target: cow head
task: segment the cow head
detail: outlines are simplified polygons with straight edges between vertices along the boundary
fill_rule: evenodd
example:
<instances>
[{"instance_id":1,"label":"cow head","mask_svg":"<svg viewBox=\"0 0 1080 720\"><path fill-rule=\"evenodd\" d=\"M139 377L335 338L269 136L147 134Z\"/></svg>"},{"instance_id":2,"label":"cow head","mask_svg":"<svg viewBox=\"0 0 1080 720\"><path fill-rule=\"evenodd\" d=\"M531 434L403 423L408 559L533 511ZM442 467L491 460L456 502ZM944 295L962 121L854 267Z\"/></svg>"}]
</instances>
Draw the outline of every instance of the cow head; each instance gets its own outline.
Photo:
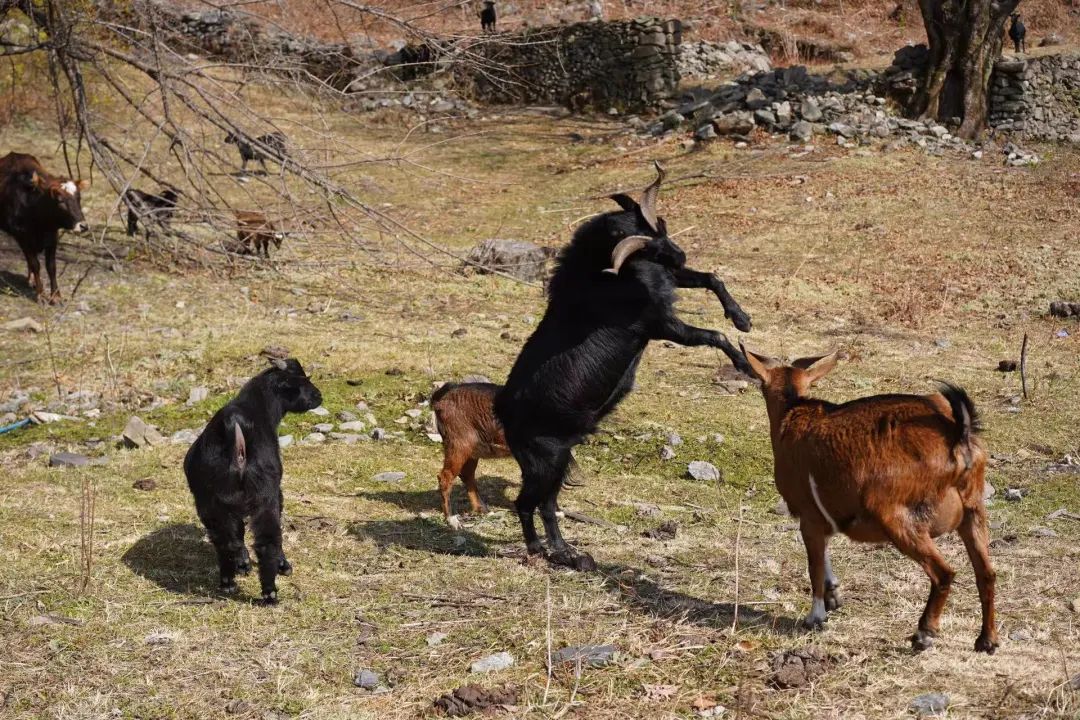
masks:
<instances>
[{"instance_id":1,"label":"cow head","mask_svg":"<svg viewBox=\"0 0 1080 720\"><path fill-rule=\"evenodd\" d=\"M61 228L78 233L88 232L89 227L85 220L81 206L81 191L90 185L84 180L75 181L70 179L50 177L34 172L29 180L33 190L55 210L55 220Z\"/></svg>"}]
</instances>

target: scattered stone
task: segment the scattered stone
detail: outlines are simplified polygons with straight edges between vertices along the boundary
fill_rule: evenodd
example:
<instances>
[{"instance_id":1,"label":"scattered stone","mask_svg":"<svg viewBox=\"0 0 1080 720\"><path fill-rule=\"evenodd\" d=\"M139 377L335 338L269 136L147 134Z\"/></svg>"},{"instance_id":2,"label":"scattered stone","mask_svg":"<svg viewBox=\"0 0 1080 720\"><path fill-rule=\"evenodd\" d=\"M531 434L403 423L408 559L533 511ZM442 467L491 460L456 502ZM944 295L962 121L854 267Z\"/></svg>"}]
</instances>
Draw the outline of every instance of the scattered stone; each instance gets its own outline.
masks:
<instances>
[{"instance_id":1,"label":"scattered stone","mask_svg":"<svg viewBox=\"0 0 1080 720\"><path fill-rule=\"evenodd\" d=\"M516 660L509 652L503 651L482 658L473 662L470 667L470 672L475 673L486 673L506 669L512 666Z\"/></svg>"},{"instance_id":2,"label":"scattered stone","mask_svg":"<svg viewBox=\"0 0 1080 720\"><path fill-rule=\"evenodd\" d=\"M338 426L340 430L348 432L362 432L366 429L366 425L363 421L357 420L351 420L342 423Z\"/></svg>"},{"instance_id":3,"label":"scattered stone","mask_svg":"<svg viewBox=\"0 0 1080 720\"><path fill-rule=\"evenodd\" d=\"M471 250L466 258L463 269L471 269L481 273L502 273L527 281L542 281L546 275L548 255L544 248L527 241L502 239L490 239L482 242Z\"/></svg>"},{"instance_id":4,"label":"scattered stone","mask_svg":"<svg viewBox=\"0 0 1080 720\"><path fill-rule=\"evenodd\" d=\"M802 120L793 124L789 133L789 138L793 141L805 143L811 141L813 137L814 131L813 125L809 121Z\"/></svg>"},{"instance_id":5,"label":"scattered stone","mask_svg":"<svg viewBox=\"0 0 1080 720\"><path fill-rule=\"evenodd\" d=\"M62 452L51 455L49 459L49 467L84 467L90 463L90 458L81 454L66 452Z\"/></svg>"},{"instance_id":6,"label":"scattered stone","mask_svg":"<svg viewBox=\"0 0 1080 720\"><path fill-rule=\"evenodd\" d=\"M426 638L427 645L430 647L434 647L440 645L448 636L448 634L444 632L431 632Z\"/></svg>"},{"instance_id":7,"label":"scattered stone","mask_svg":"<svg viewBox=\"0 0 1080 720\"><path fill-rule=\"evenodd\" d=\"M828 125L828 130L834 134L847 139L853 139L856 135L856 131L854 127L845 123L839 122L835 122Z\"/></svg>"},{"instance_id":8,"label":"scattered stone","mask_svg":"<svg viewBox=\"0 0 1080 720\"><path fill-rule=\"evenodd\" d=\"M712 123L708 123L699 127L694 134L695 139L702 141L712 140L718 137L716 129Z\"/></svg>"},{"instance_id":9,"label":"scattered stone","mask_svg":"<svg viewBox=\"0 0 1080 720\"><path fill-rule=\"evenodd\" d=\"M190 429L182 429L173 433L169 439L170 443L181 445L192 445L198 438L199 434L197 431Z\"/></svg>"},{"instance_id":10,"label":"scattered stone","mask_svg":"<svg viewBox=\"0 0 1080 720\"><path fill-rule=\"evenodd\" d=\"M663 445L660 451L660 459L664 461L670 460L675 458L676 454L673 448L668 445Z\"/></svg>"},{"instance_id":11,"label":"scattered stone","mask_svg":"<svg viewBox=\"0 0 1080 720\"><path fill-rule=\"evenodd\" d=\"M734 114L724 115L713 119L713 126L717 134L724 136L731 135L744 136L751 132L754 128L753 116L748 113L732 113Z\"/></svg>"},{"instance_id":12,"label":"scattered stone","mask_svg":"<svg viewBox=\"0 0 1080 720\"><path fill-rule=\"evenodd\" d=\"M653 518L661 516L661 510L659 506L651 503L634 503L634 506L637 516L645 518Z\"/></svg>"},{"instance_id":13,"label":"scattered stone","mask_svg":"<svg viewBox=\"0 0 1080 720\"><path fill-rule=\"evenodd\" d=\"M370 691L377 689L379 687L380 681L378 674L371 670L367 669L361 669L354 674L353 684L362 689Z\"/></svg>"},{"instance_id":14,"label":"scattered stone","mask_svg":"<svg viewBox=\"0 0 1080 720\"><path fill-rule=\"evenodd\" d=\"M6 323L1 327L8 331L28 331L36 333L42 332L44 328L41 324L32 318L28 317L24 317L19 319L13 320Z\"/></svg>"},{"instance_id":15,"label":"scattered stone","mask_svg":"<svg viewBox=\"0 0 1080 720\"><path fill-rule=\"evenodd\" d=\"M142 491L152 491L156 489L157 485L156 481L152 478L143 478L135 481L132 486L134 489Z\"/></svg>"},{"instance_id":16,"label":"scattered stone","mask_svg":"<svg viewBox=\"0 0 1080 720\"><path fill-rule=\"evenodd\" d=\"M334 430L334 425L331 423L318 423L313 426L313 429L317 432L325 434L329 433Z\"/></svg>"},{"instance_id":17,"label":"scattered stone","mask_svg":"<svg viewBox=\"0 0 1080 720\"><path fill-rule=\"evenodd\" d=\"M78 627L83 625L84 621L75 618L71 618L51 613L47 613L32 617L28 620L28 624L33 627L38 626L65 625L74 626Z\"/></svg>"},{"instance_id":18,"label":"scattered stone","mask_svg":"<svg viewBox=\"0 0 1080 720\"><path fill-rule=\"evenodd\" d=\"M688 464L688 473L689 477L695 480L703 482L719 482L722 476L720 470L714 465L706 461L699 461L693 461Z\"/></svg>"},{"instance_id":19,"label":"scattered stone","mask_svg":"<svg viewBox=\"0 0 1080 720\"><path fill-rule=\"evenodd\" d=\"M1035 537L1054 538L1058 536L1058 533L1051 529L1046 527L1036 526L1031 529L1030 534L1031 536Z\"/></svg>"},{"instance_id":20,"label":"scattered stone","mask_svg":"<svg viewBox=\"0 0 1080 720\"><path fill-rule=\"evenodd\" d=\"M1014 488L1007 488L1004 492L1003 496L1006 501L1013 502L1019 502L1023 497L1023 493L1020 489Z\"/></svg>"},{"instance_id":21,"label":"scattered stone","mask_svg":"<svg viewBox=\"0 0 1080 720\"><path fill-rule=\"evenodd\" d=\"M289 359L289 350L283 346L275 345L271 345L263 348L260 355L270 358L281 359Z\"/></svg>"},{"instance_id":22,"label":"scattered stone","mask_svg":"<svg viewBox=\"0 0 1080 720\"><path fill-rule=\"evenodd\" d=\"M647 538L664 541L673 539L677 536L678 524L674 521L666 521L654 528L643 532L642 536Z\"/></svg>"},{"instance_id":23,"label":"scattered stone","mask_svg":"<svg viewBox=\"0 0 1080 720\"><path fill-rule=\"evenodd\" d=\"M461 380L462 383L480 383L489 384L492 382L490 378L481 374L466 374Z\"/></svg>"},{"instance_id":24,"label":"scattered stone","mask_svg":"<svg viewBox=\"0 0 1080 720\"><path fill-rule=\"evenodd\" d=\"M755 87L748 92L744 101L747 108L752 111L764 108L769 106L771 102L769 98L764 93L760 88Z\"/></svg>"},{"instance_id":25,"label":"scattered stone","mask_svg":"<svg viewBox=\"0 0 1080 720\"><path fill-rule=\"evenodd\" d=\"M936 716L944 714L948 707L950 700L948 695L938 692L922 694L914 698L910 704L910 708L920 717L931 716Z\"/></svg>"},{"instance_id":26,"label":"scattered stone","mask_svg":"<svg viewBox=\"0 0 1080 720\"><path fill-rule=\"evenodd\" d=\"M992 484L987 481L984 487L984 500L988 500L996 494L996 489Z\"/></svg>"},{"instance_id":27,"label":"scattered stone","mask_svg":"<svg viewBox=\"0 0 1080 720\"><path fill-rule=\"evenodd\" d=\"M603 667L611 664L618 659L618 649L613 645L596 645L568 646L553 653L551 660L553 665L558 665L566 663L579 663L583 666L594 667Z\"/></svg>"},{"instance_id":28,"label":"scattered stone","mask_svg":"<svg viewBox=\"0 0 1080 720\"><path fill-rule=\"evenodd\" d=\"M225 707L225 711L227 714L238 715L249 715L254 709L252 705L244 700L235 699L228 702Z\"/></svg>"},{"instance_id":29,"label":"scattered stone","mask_svg":"<svg viewBox=\"0 0 1080 720\"><path fill-rule=\"evenodd\" d=\"M789 509L784 499L781 497L773 508L771 512L774 514L782 516L786 516L790 514Z\"/></svg>"},{"instance_id":30,"label":"scattered stone","mask_svg":"<svg viewBox=\"0 0 1080 720\"><path fill-rule=\"evenodd\" d=\"M468 684L458 688L452 692L441 696L434 701L434 707L449 717L461 717L476 713L484 715L489 715L502 708L516 706L519 702L519 690L509 687L486 689L474 684Z\"/></svg>"},{"instance_id":31,"label":"scattered stone","mask_svg":"<svg viewBox=\"0 0 1080 720\"><path fill-rule=\"evenodd\" d=\"M325 417L330 415L330 412L324 406L320 406L308 411L308 413L320 417Z\"/></svg>"},{"instance_id":32,"label":"scattered stone","mask_svg":"<svg viewBox=\"0 0 1080 720\"><path fill-rule=\"evenodd\" d=\"M667 434L666 438L667 444L673 447L677 447L683 444L683 441L680 435L673 431Z\"/></svg>"},{"instance_id":33,"label":"scattered stone","mask_svg":"<svg viewBox=\"0 0 1080 720\"><path fill-rule=\"evenodd\" d=\"M370 437L374 440L379 441L384 440L388 438L388 434L383 428L376 427L371 431Z\"/></svg>"},{"instance_id":34,"label":"scattered stone","mask_svg":"<svg viewBox=\"0 0 1080 720\"><path fill-rule=\"evenodd\" d=\"M348 445L352 445L365 439L366 437L358 434L348 433L330 432L327 437L331 440L341 442Z\"/></svg>"},{"instance_id":35,"label":"scattered stone","mask_svg":"<svg viewBox=\"0 0 1080 720\"><path fill-rule=\"evenodd\" d=\"M1068 519L1080 521L1080 514L1073 513L1068 511L1064 508L1060 508L1048 514L1045 519L1049 521L1060 519Z\"/></svg>"},{"instance_id":36,"label":"scattered stone","mask_svg":"<svg viewBox=\"0 0 1080 720\"><path fill-rule=\"evenodd\" d=\"M1080 691L1080 673L1071 678L1068 684L1071 690Z\"/></svg>"},{"instance_id":37,"label":"scattered stone","mask_svg":"<svg viewBox=\"0 0 1080 720\"><path fill-rule=\"evenodd\" d=\"M124 445L130 448L140 448L159 445L164 441L160 434L154 427L149 425L137 416L132 416L129 420L122 433L122 438Z\"/></svg>"},{"instance_id":38,"label":"scattered stone","mask_svg":"<svg viewBox=\"0 0 1080 720\"><path fill-rule=\"evenodd\" d=\"M35 424L49 424L62 421L82 421L77 417L43 411L35 411L30 416L31 421Z\"/></svg>"},{"instance_id":39,"label":"scattered stone","mask_svg":"<svg viewBox=\"0 0 1080 720\"><path fill-rule=\"evenodd\" d=\"M1080 596L1077 596L1069 601L1068 608L1074 613L1080 614Z\"/></svg>"},{"instance_id":40,"label":"scattered stone","mask_svg":"<svg viewBox=\"0 0 1080 720\"><path fill-rule=\"evenodd\" d=\"M162 646L172 644L174 640L174 634L169 632L161 631L155 631L146 636L145 641L146 644L152 646Z\"/></svg>"},{"instance_id":41,"label":"scattered stone","mask_svg":"<svg viewBox=\"0 0 1080 720\"><path fill-rule=\"evenodd\" d=\"M337 420L343 423L356 421L359 418L356 414L349 411L344 411L344 410L336 413Z\"/></svg>"},{"instance_id":42,"label":"scattered stone","mask_svg":"<svg viewBox=\"0 0 1080 720\"><path fill-rule=\"evenodd\" d=\"M188 398L186 402L186 405L190 406L206 400L209 395L209 389L205 387L199 386L190 389Z\"/></svg>"},{"instance_id":43,"label":"scattered stone","mask_svg":"<svg viewBox=\"0 0 1080 720\"><path fill-rule=\"evenodd\" d=\"M305 444L320 444L325 442L326 437L323 433L317 432L312 432L303 438L302 442ZM279 439L279 445L280 443L280 437Z\"/></svg>"},{"instance_id":44,"label":"scattered stone","mask_svg":"<svg viewBox=\"0 0 1080 720\"><path fill-rule=\"evenodd\" d=\"M395 471L390 471L388 472L382 472L375 475L371 478L373 482L386 483L397 483L403 481L407 475L405 472Z\"/></svg>"},{"instance_id":45,"label":"scattered stone","mask_svg":"<svg viewBox=\"0 0 1080 720\"><path fill-rule=\"evenodd\" d=\"M785 651L774 655L772 661L772 673L770 677L770 684L779 689L789 689L805 687L826 672L830 664L830 659L823 650L813 645L802 649Z\"/></svg>"},{"instance_id":46,"label":"scattered stone","mask_svg":"<svg viewBox=\"0 0 1080 720\"><path fill-rule=\"evenodd\" d=\"M291 433L278 438L279 442L279 447L283 449L288 447L292 445L294 441L294 437Z\"/></svg>"},{"instance_id":47,"label":"scattered stone","mask_svg":"<svg viewBox=\"0 0 1080 720\"><path fill-rule=\"evenodd\" d=\"M1011 632L1009 635L1009 640L1020 642L1029 641L1033 639L1033 635L1028 629L1018 629Z\"/></svg>"}]
</instances>

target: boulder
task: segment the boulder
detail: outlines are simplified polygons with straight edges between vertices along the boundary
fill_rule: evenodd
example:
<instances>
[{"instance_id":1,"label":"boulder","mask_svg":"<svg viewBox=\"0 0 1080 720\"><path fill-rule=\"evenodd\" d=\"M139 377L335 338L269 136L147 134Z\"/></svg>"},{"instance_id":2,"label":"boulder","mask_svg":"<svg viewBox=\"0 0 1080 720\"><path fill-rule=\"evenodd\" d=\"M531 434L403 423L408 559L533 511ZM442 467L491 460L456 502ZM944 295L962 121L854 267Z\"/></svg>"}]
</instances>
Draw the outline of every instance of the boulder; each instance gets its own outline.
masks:
<instances>
[{"instance_id":1,"label":"boulder","mask_svg":"<svg viewBox=\"0 0 1080 720\"><path fill-rule=\"evenodd\" d=\"M546 250L528 241L501 239L490 239L482 242L471 250L467 256L465 266L481 273L501 272L526 281L540 281L546 276L548 254Z\"/></svg>"}]
</instances>

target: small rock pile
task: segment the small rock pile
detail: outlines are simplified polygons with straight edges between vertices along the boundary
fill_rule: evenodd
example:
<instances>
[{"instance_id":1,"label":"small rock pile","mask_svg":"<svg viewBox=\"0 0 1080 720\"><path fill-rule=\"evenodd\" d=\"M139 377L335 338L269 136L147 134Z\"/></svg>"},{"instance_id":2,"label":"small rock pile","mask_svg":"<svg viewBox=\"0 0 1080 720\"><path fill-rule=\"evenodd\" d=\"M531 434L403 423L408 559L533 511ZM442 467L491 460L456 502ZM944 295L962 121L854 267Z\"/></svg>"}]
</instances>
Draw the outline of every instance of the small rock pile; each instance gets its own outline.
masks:
<instances>
[{"instance_id":1,"label":"small rock pile","mask_svg":"<svg viewBox=\"0 0 1080 720\"><path fill-rule=\"evenodd\" d=\"M759 44L744 43L733 40L725 43L717 43L707 41L687 42L680 44L677 65L681 78L685 79L708 78L730 74L739 74L747 72L762 73L773 71L770 57Z\"/></svg>"}]
</instances>

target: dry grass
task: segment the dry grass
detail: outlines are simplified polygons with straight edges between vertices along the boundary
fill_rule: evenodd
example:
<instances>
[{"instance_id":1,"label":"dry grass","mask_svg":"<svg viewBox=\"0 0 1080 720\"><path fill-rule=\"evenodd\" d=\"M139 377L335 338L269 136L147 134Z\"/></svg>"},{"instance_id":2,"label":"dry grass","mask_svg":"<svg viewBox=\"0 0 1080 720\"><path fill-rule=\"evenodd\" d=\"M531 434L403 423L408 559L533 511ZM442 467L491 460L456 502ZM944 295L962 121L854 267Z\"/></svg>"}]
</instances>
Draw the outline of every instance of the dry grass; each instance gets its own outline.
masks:
<instances>
[{"instance_id":1,"label":"dry grass","mask_svg":"<svg viewBox=\"0 0 1080 720\"><path fill-rule=\"evenodd\" d=\"M415 136L405 144L420 165L367 165L342 174L375 203L453 249L498 236L561 244L575 219L607 207L586 197L648 181L647 158L661 158L676 177L708 172L722 179L676 181L661 197L663 213L696 267L717 270L754 318L751 346L788 356L842 346L851 356L822 386L821 394L837 401L876 391L922 391L939 376L965 385L985 414L997 496L991 509L1003 645L994 658L973 655L979 609L970 568L956 539L941 543L959 572L938 648L912 657L905 641L920 612L927 584L918 568L892 550L835 542L834 559L848 603L819 637L791 630L808 603L803 551L791 520L775 514L764 406L755 392L726 396L714 382L721 361L712 351L657 345L648 350L636 391L579 454L588 482L564 493L564 505L618 525L618 529L563 523L571 540L595 554L602 571L586 576L521 564L519 530L508 510L518 479L512 460L481 464L481 485L495 511L456 536L440 520L435 479L442 454L419 430L393 422L437 381L476 371L501 380L544 303L539 289L496 278L461 275L421 261L386 239L364 238L383 261L338 246L329 257L314 240L287 243L274 266L223 273L161 269L111 229L103 243L66 238L61 254L65 289L89 269L77 297L65 309L39 309L22 294L22 259L11 245L0 246L0 266L13 289L0 297L0 321L29 315L49 324L61 388L101 392L106 412L97 421L46 426L0 437L0 715L6 718L211 718L239 709L239 717L400 718L425 716L433 698L469 680L470 661L506 649L517 665L482 681L519 685L523 703L507 717L686 718L699 695L712 695L736 718L901 718L917 693L945 690L957 718L1079 717L1080 695L1062 684L1080 670L1080 632L1067 604L1080 586L1080 522L1043 519L1058 506L1080 513L1077 476L1047 469L1077 448L1079 328L1044 317L1049 299L1080 297L1080 212L1069 189L1080 167L1076 150L1044 147L1046 162L1031 171L909 152L860 154L829 147L796 159L774 144L737 152L722 143L688 156L671 143L618 160L630 141L613 125L519 115L450 127L460 138L437 146ZM238 600L217 598L211 548L203 541L183 478L181 446L123 452L110 441L134 409L167 432L199 426L258 364L254 354L268 344L284 344L314 369L332 412L366 401L383 427L404 432L396 441L286 449L286 547L297 573L280 583L283 603L272 610L251 605L257 582L248 577ZM0 393L31 386L39 399L56 397L50 359L42 336L0 334ZM822 645L836 663L808 689L778 692L767 685L769 654L809 643ZM552 644L615 643L623 655L613 667L555 672L545 699L548 611ZM373 158L394 152L404 132L392 118L327 117L334 131ZM80 505L86 478L97 483L94 562L89 588L80 594ZM1030 333L1034 398L1011 412L1020 379L993 371L999 359L1017 356L1022 333ZM105 465L60 471L27 456L32 441L106 457ZM58 167L48 126L0 130L0 147L29 151ZM693 323L728 329L713 299L687 291L681 311ZM370 695L352 687L352 673L364 666L395 680L390 693ZM686 461L701 458L724 469L718 488L685 480ZM100 227L116 199L99 190L86 195L87 216ZM669 543L644 538L641 532L668 518L679 522L679 535ZM658 450L668 429L685 438L675 461L659 462ZM284 97L275 111L284 121L303 117L307 106ZM182 403L194 384L211 387L212 398L189 409ZM407 472L400 485L378 485L370 477L387 469ZM289 418L283 431L304 435L317 418ZM632 502L658 503L662 518L638 518ZM741 505L739 598L735 598L735 537ZM675 685L669 698L649 699L645 685ZM1006 486L1029 491L1019 504L999 499ZM298 126L290 136L301 147L320 142ZM448 640L430 648L424 638L438 629ZM158 484L150 493L131 487L148 476ZM226 194L251 192L223 177ZM745 609L733 633L732 603ZM1054 529L1056 537L1033 536L1040 525ZM124 261L116 273L105 246Z\"/></svg>"}]
</instances>

